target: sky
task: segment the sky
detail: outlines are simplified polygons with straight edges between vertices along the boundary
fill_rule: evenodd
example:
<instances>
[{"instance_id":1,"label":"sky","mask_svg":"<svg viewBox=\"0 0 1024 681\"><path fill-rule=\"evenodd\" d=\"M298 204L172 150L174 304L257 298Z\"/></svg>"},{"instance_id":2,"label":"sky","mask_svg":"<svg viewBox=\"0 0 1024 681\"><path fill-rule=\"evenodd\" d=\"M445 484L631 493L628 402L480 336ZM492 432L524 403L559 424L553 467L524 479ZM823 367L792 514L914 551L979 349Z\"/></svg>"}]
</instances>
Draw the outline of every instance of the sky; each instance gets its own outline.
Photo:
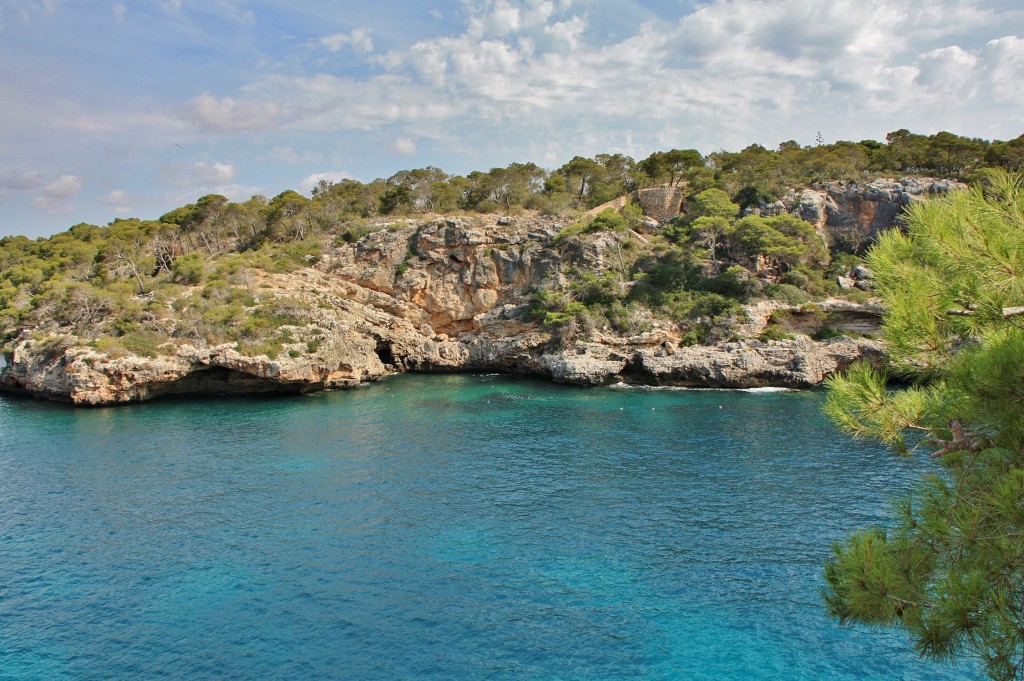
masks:
<instances>
[{"instance_id":1,"label":"sky","mask_svg":"<svg viewBox=\"0 0 1024 681\"><path fill-rule=\"evenodd\" d=\"M209 193L223 194L235 202L292 189L308 193L321 179L370 181L406 169L437 166L454 175L529 161L553 170L577 155L619 152L639 159L670 148L737 151L754 142L772 148L789 139L810 146L819 133L826 141L876 139L902 127L926 135L943 130L985 139L1011 139L1024 133L1024 7L1019 0L390 0L375 2L292 0L0 0L0 235L48 236L81 222L103 225L124 216L151 219Z\"/></svg>"}]
</instances>

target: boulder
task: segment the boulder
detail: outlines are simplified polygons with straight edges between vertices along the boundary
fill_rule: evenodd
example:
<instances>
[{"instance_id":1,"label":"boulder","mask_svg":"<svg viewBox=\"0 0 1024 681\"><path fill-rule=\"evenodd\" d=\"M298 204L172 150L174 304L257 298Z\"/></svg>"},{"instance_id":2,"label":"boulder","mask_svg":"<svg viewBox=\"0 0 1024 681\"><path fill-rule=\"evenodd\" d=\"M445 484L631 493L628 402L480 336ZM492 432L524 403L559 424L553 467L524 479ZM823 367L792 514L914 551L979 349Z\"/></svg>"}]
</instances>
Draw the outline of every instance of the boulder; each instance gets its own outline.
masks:
<instances>
[{"instance_id":1,"label":"boulder","mask_svg":"<svg viewBox=\"0 0 1024 681\"><path fill-rule=\"evenodd\" d=\"M854 278L859 281L872 280L874 275L872 271L866 266L862 265L858 265L853 268L852 273Z\"/></svg>"}]
</instances>

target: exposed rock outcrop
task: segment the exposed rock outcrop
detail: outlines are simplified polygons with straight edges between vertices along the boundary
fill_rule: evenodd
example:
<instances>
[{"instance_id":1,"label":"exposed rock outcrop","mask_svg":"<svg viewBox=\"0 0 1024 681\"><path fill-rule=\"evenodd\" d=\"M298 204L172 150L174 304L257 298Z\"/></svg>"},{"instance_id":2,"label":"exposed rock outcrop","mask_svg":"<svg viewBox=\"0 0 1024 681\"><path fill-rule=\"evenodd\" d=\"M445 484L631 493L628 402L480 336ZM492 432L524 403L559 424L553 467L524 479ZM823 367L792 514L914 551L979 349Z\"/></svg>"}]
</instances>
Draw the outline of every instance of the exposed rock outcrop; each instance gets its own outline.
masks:
<instances>
[{"instance_id":1,"label":"exposed rock outcrop","mask_svg":"<svg viewBox=\"0 0 1024 681\"><path fill-rule=\"evenodd\" d=\"M743 341L710 347L684 347L671 356L661 357L644 351L638 352L634 373L649 380L642 381L662 385L724 387L733 388L778 386L804 388L820 384L825 377L861 359L876 360L881 358L882 350L877 342L842 338L831 342L817 343L807 338L785 341Z\"/></svg>"},{"instance_id":2,"label":"exposed rock outcrop","mask_svg":"<svg viewBox=\"0 0 1024 681\"><path fill-rule=\"evenodd\" d=\"M877 179L869 181L841 181L820 183L799 191L791 190L776 202L762 205L752 211L767 216L788 212L813 224L829 246L836 250L861 253L873 242L879 232L894 225L903 209L913 201L964 187L961 183L952 180L928 178L903 178L899 179Z\"/></svg>"}]
</instances>

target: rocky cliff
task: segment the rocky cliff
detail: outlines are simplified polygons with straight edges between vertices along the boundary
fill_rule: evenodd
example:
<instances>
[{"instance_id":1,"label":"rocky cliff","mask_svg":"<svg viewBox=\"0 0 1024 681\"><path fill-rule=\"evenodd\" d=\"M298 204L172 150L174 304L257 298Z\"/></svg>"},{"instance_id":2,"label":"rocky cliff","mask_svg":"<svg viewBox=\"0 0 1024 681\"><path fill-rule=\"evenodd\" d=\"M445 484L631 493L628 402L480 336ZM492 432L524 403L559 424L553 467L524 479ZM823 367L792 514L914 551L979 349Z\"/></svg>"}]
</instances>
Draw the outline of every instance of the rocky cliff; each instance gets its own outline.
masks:
<instances>
[{"instance_id":1,"label":"rocky cliff","mask_svg":"<svg viewBox=\"0 0 1024 681\"><path fill-rule=\"evenodd\" d=\"M275 357L245 355L233 344L207 346L200 342L169 342L155 357L105 353L67 328L32 329L15 342L0 376L0 388L83 405L115 404L183 394L295 393L352 386L398 372L493 371L547 377L556 381L592 385L624 381L643 384L710 387L811 386L856 360L882 356L878 342L863 338L816 342L799 335L790 340L760 341L753 338L784 305L770 302L749 309L737 332L737 339L708 346L683 347L680 326L653 318L644 332L625 337L605 327L572 336L527 320L524 311L531 291L561 289L573 269L600 272L616 266L620 252L616 235L596 234L553 248L551 242L561 227L553 219L537 217L518 221L486 219L438 219L421 224L392 225L351 244L337 244L310 266L287 273L256 272L249 284L261 300L285 299L307 311L289 330L289 341ZM817 306L814 318L835 328L863 332L877 329L878 309L834 300Z\"/></svg>"},{"instance_id":2,"label":"rocky cliff","mask_svg":"<svg viewBox=\"0 0 1024 681\"><path fill-rule=\"evenodd\" d=\"M843 181L819 183L800 190L790 190L776 202L760 205L752 211L765 216L790 213L813 224L833 251L863 253L881 230L892 227L903 210L911 202L964 187L961 183L952 180L929 178L880 179L866 181Z\"/></svg>"}]
</instances>

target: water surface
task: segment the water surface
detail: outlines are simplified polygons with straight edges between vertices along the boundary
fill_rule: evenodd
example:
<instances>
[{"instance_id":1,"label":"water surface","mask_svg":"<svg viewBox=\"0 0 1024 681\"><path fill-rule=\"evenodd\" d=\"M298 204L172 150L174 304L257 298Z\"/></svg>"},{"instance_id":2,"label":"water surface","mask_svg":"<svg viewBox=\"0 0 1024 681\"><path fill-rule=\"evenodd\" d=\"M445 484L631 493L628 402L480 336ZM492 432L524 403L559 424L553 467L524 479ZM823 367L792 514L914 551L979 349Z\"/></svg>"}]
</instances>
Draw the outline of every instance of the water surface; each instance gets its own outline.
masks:
<instances>
[{"instance_id":1,"label":"water surface","mask_svg":"<svg viewBox=\"0 0 1024 681\"><path fill-rule=\"evenodd\" d=\"M818 592L830 542L852 528L888 521L887 500L908 488L930 464L846 440L820 417L821 394L576 389L488 376L402 376L353 391L281 399L176 401L117 408L79 410L34 401L0 398L0 679L240 678L465 679L972 679L968 669L920 662L902 635L840 628L824 616Z\"/></svg>"}]
</instances>

